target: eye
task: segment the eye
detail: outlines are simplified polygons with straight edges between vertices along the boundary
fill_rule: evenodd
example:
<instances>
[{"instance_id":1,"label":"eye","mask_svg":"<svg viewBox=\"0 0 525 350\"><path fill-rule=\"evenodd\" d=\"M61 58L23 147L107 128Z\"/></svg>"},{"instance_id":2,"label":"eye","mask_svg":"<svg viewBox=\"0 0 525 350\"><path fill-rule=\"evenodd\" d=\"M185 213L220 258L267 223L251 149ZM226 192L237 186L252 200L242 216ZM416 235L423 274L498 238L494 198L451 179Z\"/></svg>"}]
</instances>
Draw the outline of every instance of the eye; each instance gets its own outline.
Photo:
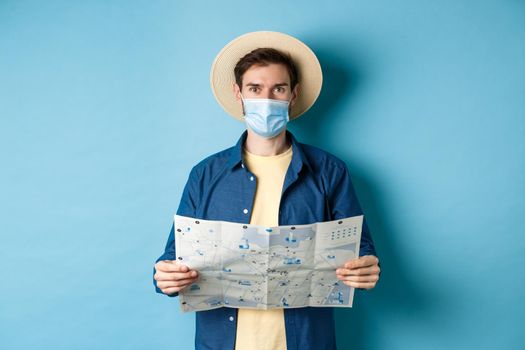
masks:
<instances>
[{"instance_id":1,"label":"eye","mask_svg":"<svg viewBox=\"0 0 525 350\"><path fill-rule=\"evenodd\" d=\"M283 87L279 87L281 86L277 87L274 89L274 90L279 93L281 93L285 92L285 88Z\"/></svg>"},{"instance_id":2,"label":"eye","mask_svg":"<svg viewBox=\"0 0 525 350\"><path fill-rule=\"evenodd\" d=\"M256 92L258 88L253 86L251 87L249 87L249 91L252 92Z\"/></svg>"}]
</instances>

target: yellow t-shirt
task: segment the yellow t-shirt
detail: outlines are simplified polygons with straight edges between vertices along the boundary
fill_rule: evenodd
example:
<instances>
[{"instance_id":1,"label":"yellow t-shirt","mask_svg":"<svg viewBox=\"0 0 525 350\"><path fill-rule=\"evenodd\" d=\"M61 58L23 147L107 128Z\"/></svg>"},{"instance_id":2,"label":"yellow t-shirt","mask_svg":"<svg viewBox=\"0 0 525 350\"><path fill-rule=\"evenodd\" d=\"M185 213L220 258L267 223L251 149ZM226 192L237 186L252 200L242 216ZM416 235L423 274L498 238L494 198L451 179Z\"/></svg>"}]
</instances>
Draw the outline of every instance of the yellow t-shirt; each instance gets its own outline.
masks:
<instances>
[{"instance_id":1,"label":"yellow t-shirt","mask_svg":"<svg viewBox=\"0 0 525 350\"><path fill-rule=\"evenodd\" d=\"M274 156L261 156L250 153L243 148L243 156L248 170L255 175L256 190L254 203L250 220L250 224L269 226L278 226L280 200L285 176L292 157L292 146L284 152ZM250 309L238 309L238 315L235 350L281 350L286 349L284 314L283 309L260 310Z\"/></svg>"}]
</instances>

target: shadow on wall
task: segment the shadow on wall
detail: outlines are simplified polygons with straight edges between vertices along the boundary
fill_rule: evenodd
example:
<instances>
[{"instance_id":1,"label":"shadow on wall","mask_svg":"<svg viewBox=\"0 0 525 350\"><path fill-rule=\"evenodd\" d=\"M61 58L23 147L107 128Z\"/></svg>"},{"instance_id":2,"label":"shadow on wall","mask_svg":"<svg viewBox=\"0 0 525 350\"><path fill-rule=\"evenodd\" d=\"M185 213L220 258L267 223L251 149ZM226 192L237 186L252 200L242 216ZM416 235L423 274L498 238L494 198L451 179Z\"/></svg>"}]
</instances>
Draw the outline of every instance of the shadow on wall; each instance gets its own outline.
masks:
<instances>
[{"instance_id":1,"label":"shadow on wall","mask_svg":"<svg viewBox=\"0 0 525 350\"><path fill-rule=\"evenodd\" d=\"M403 242L396 241L396 237L400 237L396 227L388 222L389 208L396 203L382 203L381 189L378 183L374 183L374 178L388 176L384 174L369 174L365 168L356 166L349 157L341 157L348 164L353 164L349 169L362 206L368 210L365 211L382 269L380 281L373 290L355 292L353 308L335 309L338 349L370 349L379 348L374 344L381 336L381 325L378 320L422 320L430 318L436 309L438 297L428 290L423 290L424 286L418 283L418 279L407 274L403 257L410 263L410 252L403 249ZM327 136L324 132L326 123L338 123L341 113L334 113L343 100L352 102L365 79L364 70L349 57L340 57L341 51L314 48L323 68L324 83L321 94L316 103L308 113L308 117L296 120L293 126L301 136L300 141L326 149ZM352 130L347 130L348 138L352 137Z\"/></svg>"}]
</instances>

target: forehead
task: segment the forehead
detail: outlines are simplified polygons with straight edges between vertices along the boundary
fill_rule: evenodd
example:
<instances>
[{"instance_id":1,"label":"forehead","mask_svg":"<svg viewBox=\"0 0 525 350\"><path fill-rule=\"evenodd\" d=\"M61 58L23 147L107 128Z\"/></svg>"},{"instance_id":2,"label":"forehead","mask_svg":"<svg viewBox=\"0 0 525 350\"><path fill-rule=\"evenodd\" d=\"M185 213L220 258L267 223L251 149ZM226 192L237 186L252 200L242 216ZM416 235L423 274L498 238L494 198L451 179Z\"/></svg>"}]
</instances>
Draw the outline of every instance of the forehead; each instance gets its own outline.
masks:
<instances>
[{"instance_id":1,"label":"forehead","mask_svg":"<svg viewBox=\"0 0 525 350\"><path fill-rule=\"evenodd\" d=\"M251 66L244 74L242 78L244 84L252 82L265 83L279 83L283 82L290 83L290 79L288 71L285 65L272 63L265 66L255 65Z\"/></svg>"}]
</instances>

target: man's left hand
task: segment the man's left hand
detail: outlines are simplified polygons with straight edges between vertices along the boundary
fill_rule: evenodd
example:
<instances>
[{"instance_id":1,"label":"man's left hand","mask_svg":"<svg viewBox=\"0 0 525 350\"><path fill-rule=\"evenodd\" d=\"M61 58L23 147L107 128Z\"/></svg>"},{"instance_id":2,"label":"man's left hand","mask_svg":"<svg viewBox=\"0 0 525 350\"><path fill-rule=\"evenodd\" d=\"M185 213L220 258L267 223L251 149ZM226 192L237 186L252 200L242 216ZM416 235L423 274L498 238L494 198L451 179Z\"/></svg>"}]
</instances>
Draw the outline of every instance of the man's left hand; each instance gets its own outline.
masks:
<instances>
[{"instance_id":1,"label":"man's left hand","mask_svg":"<svg viewBox=\"0 0 525 350\"><path fill-rule=\"evenodd\" d=\"M355 288L368 289L374 288L379 278L380 269L378 265L379 261L377 257L372 255L365 255L356 259L348 260L343 267L337 269L336 272L337 278L347 285Z\"/></svg>"}]
</instances>

